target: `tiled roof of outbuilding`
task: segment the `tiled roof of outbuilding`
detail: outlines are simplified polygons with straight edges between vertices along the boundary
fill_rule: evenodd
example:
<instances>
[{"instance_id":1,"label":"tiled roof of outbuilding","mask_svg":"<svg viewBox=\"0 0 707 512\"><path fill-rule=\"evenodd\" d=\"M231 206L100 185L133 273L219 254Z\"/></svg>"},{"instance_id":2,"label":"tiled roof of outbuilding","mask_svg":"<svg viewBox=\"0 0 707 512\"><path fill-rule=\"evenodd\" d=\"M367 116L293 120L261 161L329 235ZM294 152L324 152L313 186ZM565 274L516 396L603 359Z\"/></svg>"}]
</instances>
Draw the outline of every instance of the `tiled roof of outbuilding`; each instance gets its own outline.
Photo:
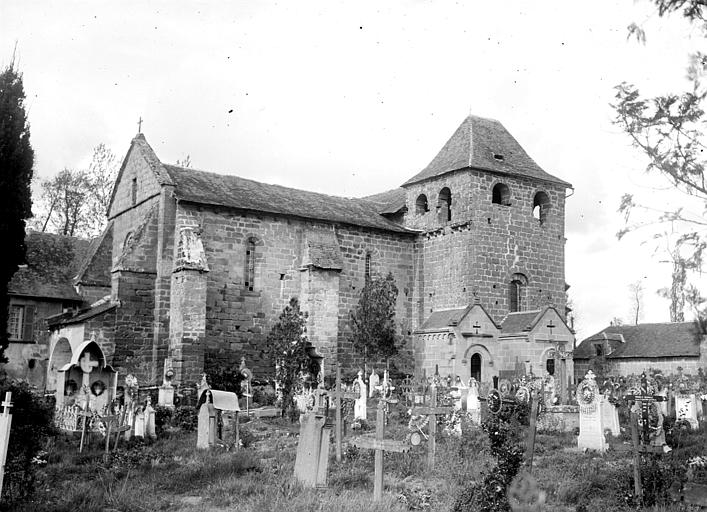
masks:
<instances>
[{"instance_id":1,"label":"tiled roof of outbuilding","mask_svg":"<svg viewBox=\"0 0 707 512\"><path fill-rule=\"evenodd\" d=\"M89 240L47 233L31 232L26 235L27 257L27 267L19 269L13 276L8 286L8 294L30 297L63 300L81 301L82 299L76 291L72 283L72 279L79 268L89 248Z\"/></svg>"},{"instance_id":2,"label":"tiled roof of outbuilding","mask_svg":"<svg viewBox=\"0 0 707 512\"><path fill-rule=\"evenodd\" d=\"M618 344L613 352L606 357L610 359L634 358L683 357L698 357L700 353L699 340L694 322L678 322L676 323L656 323L632 325L610 326L582 341L574 352L574 359L586 359L594 356L595 352L593 348L594 342L605 339L612 340L618 335L622 335L626 343Z\"/></svg>"},{"instance_id":3,"label":"tiled roof of outbuilding","mask_svg":"<svg viewBox=\"0 0 707 512\"><path fill-rule=\"evenodd\" d=\"M495 172L508 175L538 179L570 187L570 184L546 172L529 156L515 139L499 121L470 115L464 120L444 146L426 168L404 183L403 186L412 184L460 169L471 168Z\"/></svg>"},{"instance_id":4,"label":"tiled roof of outbuilding","mask_svg":"<svg viewBox=\"0 0 707 512\"><path fill-rule=\"evenodd\" d=\"M231 175L224 175L163 164L175 186L175 194L178 199L191 202L239 209L307 218L404 233L413 232L388 220L377 211L376 203L363 199L344 198L263 183Z\"/></svg>"}]
</instances>

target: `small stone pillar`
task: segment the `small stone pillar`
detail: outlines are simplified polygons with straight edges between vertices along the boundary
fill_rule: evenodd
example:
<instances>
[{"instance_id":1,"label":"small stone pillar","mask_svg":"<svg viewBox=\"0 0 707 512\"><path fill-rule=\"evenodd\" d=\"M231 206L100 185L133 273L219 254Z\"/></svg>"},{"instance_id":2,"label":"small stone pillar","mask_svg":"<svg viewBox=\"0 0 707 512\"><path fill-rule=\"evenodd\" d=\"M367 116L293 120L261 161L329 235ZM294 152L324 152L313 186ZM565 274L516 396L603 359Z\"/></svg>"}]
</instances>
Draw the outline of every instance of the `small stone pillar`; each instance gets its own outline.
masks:
<instances>
[{"instance_id":1,"label":"small stone pillar","mask_svg":"<svg viewBox=\"0 0 707 512\"><path fill-rule=\"evenodd\" d=\"M359 398L355 399L354 404L354 416L355 420L367 420L367 387L363 378L363 372L359 370L357 379L354 383L354 390L360 392Z\"/></svg>"},{"instance_id":2,"label":"small stone pillar","mask_svg":"<svg viewBox=\"0 0 707 512\"><path fill-rule=\"evenodd\" d=\"M198 416L197 448L202 449L208 449L208 448L216 445L216 410L211 400L211 393L207 391L206 401L200 408Z\"/></svg>"}]
</instances>

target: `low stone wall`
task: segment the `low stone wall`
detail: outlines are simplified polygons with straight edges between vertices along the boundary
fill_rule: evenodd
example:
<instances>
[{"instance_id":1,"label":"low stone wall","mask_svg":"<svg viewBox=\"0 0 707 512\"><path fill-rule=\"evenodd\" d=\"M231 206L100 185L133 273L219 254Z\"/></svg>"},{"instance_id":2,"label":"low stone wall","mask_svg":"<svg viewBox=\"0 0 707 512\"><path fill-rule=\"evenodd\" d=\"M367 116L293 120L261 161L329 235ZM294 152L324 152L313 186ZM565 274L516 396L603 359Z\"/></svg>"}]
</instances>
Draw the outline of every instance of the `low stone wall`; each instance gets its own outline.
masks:
<instances>
[{"instance_id":1,"label":"low stone wall","mask_svg":"<svg viewBox=\"0 0 707 512\"><path fill-rule=\"evenodd\" d=\"M552 406L541 412L538 420L537 427L537 431L571 432L579 428L579 407L571 405L563 405L559 406Z\"/></svg>"}]
</instances>

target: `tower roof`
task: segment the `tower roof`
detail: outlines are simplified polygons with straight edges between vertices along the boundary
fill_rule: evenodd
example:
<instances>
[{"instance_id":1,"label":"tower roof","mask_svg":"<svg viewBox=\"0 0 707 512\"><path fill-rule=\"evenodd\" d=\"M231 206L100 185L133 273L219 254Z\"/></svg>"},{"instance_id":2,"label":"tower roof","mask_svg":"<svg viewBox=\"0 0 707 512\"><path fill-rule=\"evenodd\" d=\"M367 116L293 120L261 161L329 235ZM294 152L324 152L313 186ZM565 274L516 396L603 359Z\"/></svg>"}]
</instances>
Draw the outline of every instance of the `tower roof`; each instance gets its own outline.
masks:
<instances>
[{"instance_id":1,"label":"tower roof","mask_svg":"<svg viewBox=\"0 0 707 512\"><path fill-rule=\"evenodd\" d=\"M402 185L409 185L457 170L471 168L489 171L514 176L536 179L571 187L569 183L549 174L537 165L499 121L470 115L461 124L436 156L423 170Z\"/></svg>"}]
</instances>

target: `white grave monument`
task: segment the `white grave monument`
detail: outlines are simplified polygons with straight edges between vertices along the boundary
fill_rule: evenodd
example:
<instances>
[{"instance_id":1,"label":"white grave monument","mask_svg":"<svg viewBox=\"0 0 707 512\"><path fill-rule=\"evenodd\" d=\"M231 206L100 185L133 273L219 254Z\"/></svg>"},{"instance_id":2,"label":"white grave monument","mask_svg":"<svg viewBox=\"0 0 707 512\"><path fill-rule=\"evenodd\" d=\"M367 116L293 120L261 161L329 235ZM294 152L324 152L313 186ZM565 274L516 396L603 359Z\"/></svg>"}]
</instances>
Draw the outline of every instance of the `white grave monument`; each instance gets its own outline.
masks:
<instances>
[{"instance_id":1,"label":"white grave monument","mask_svg":"<svg viewBox=\"0 0 707 512\"><path fill-rule=\"evenodd\" d=\"M578 446L579 450L588 449L596 450L600 452L606 451L607 445L604 434L604 428L600 406L601 399L598 387L595 380L595 375L590 369L585 376L584 380L580 383L577 389L576 396L580 411L580 431L578 439Z\"/></svg>"},{"instance_id":2,"label":"white grave monument","mask_svg":"<svg viewBox=\"0 0 707 512\"><path fill-rule=\"evenodd\" d=\"M600 406L603 428L610 431L613 436L620 436L620 431L619 420L617 407L609 401L608 397L604 396L600 400Z\"/></svg>"},{"instance_id":3,"label":"white grave monument","mask_svg":"<svg viewBox=\"0 0 707 512\"><path fill-rule=\"evenodd\" d=\"M693 429L698 429L697 408L697 399L695 394L683 395L680 394L675 396L676 419L687 421Z\"/></svg>"},{"instance_id":4,"label":"white grave monument","mask_svg":"<svg viewBox=\"0 0 707 512\"><path fill-rule=\"evenodd\" d=\"M369 378L369 398L373 397L377 387L379 386L380 381L379 377L375 371L375 369L373 369Z\"/></svg>"},{"instance_id":5,"label":"white grave monument","mask_svg":"<svg viewBox=\"0 0 707 512\"><path fill-rule=\"evenodd\" d=\"M470 416L471 422L477 425L481 424L481 419L480 412L481 410L479 398L479 387L478 383L474 377L470 377L469 381L467 398L466 402L467 412Z\"/></svg>"},{"instance_id":6,"label":"white grave monument","mask_svg":"<svg viewBox=\"0 0 707 512\"><path fill-rule=\"evenodd\" d=\"M367 388L363 376L363 372L359 370L357 378L353 385L354 389L358 391L360 394L359 398L355 399L354 404L354 416L355 420L367 420Z\"/></svg>"},{"instance_id":7,"label":"white grave monument","mask_svg":"<svg viewBox=\"0 0 707 512\"><path fill-rule=\"evenodd\" d=\"M174 375L170 358L166 358L164 362L163 377L163 383L158 390L158 405L173 408L174 406L174 386L170 383Z\"/></svg>"}]
</instances>

